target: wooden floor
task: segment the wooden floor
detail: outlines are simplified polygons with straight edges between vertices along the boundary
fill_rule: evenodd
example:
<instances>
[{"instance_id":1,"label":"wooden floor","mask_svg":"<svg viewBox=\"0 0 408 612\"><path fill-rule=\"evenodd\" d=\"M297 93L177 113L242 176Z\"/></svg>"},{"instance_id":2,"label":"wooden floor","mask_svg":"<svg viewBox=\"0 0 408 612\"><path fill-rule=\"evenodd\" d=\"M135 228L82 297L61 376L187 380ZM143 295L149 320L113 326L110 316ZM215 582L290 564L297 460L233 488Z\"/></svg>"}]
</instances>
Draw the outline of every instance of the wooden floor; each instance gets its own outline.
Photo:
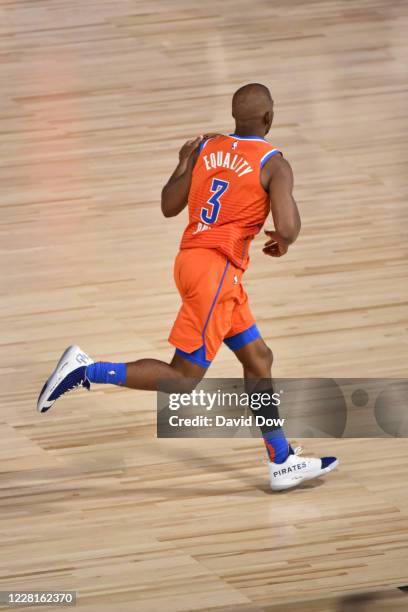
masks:
<instances>
[{"instance_id":1,"label":"wooden floor","mask_svg":"<svg viewBox=\"0 0 408 612\"><path fill-rule=\"evenodd\" d=\"M44 417L34 412L38 391L65 345L76 342L97 359L128 360L144 356L171 357L167 334L179 305L172 279L172 262L186 217L164 220L159 211L160 189L176 161L178 147L189 137L207 130L231 130L230 100L233 90L248 81L262 81L272 88L277 110L271 140L292 161L303 222L302 237L283 260L272 260L261 255L262 236L255 241L246 284L262 333L275 352L275 376L404 377L407 371L407 163L408 91L406 82L408 5L400 0L183 1L103 0L3 0L0 6L0 74L3 92L0 113L1 398L0 445L0 589L76 589L79 609L147 612L192 610L333 612L347 593L383 590L400 603L375 609L408 609L408 597L394 588L408 582L407 440L311 440L304 442L308 452L338 454L342 467L328 478L285 494L270 494L263 450L258 440L156 440L154 395L101 387L67 397ZM240 376L229 350L222 349L210 373L214 376Z\"/></svg>"}]
</instances>

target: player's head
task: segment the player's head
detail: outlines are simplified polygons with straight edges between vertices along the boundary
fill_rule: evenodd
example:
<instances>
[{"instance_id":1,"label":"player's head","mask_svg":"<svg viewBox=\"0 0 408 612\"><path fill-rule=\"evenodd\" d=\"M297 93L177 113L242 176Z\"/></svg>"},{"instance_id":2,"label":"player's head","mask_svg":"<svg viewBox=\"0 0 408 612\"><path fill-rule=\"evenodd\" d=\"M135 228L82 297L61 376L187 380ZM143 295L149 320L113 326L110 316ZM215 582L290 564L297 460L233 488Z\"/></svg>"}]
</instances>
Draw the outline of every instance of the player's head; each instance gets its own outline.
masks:
<instances>
[{"instance_id":1,"label":"player's head","mask_svg":"<svg viewBox=\"0 0 408 612\"><path fill-rule=\"evenodd\" d=\"M252 131L256 134L262 131L264 135L269 132L273 119L273 100L269 90L266 86L258 83L251 83L241 87L234 93L232 101L232 114L235 120L237 129L245 130L247 132Z\"/></svg>"}]
</instances>

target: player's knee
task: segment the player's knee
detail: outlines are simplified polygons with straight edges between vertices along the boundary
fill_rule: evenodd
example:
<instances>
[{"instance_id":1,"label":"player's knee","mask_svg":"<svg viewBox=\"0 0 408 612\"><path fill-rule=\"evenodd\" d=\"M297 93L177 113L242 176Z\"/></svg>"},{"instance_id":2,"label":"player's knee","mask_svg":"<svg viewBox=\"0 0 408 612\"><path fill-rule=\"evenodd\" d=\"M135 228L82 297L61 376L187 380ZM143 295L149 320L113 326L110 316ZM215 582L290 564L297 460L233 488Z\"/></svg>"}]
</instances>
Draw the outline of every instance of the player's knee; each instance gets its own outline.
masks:
<instances>
[{"instance_id":1,"label":"player's knee","mask_svg":"<svg viewBox=\"0 0 408 612\"><path fill-rule=\"evenodd\" d=\"M250 362L244 364L244 370L247 376L255 378L266 378L270 377L273 360L273 354L271 349L264 343L260 343L256 348L256 350L252 353Z\"/></svg>"},{"instance_id":2,"label":"player's knee","mask_svg":"<svg viewBox=\"0 0 408 612\"><path fill-rule=\"evenodd\" d=\"M265 354L264 358L266 365L267 363L268 368L271 368L273 363L273 353L271 349L266 345L265 346Z\"/></svg>"},{"instance_id":3,"label":"player's knee","mask_svg":"<svg viewBox=\"0 0 408 612\"><path fill-rule=\"evenodd\" d=\"M201 380L203 376L194 376L193 378L191 374L185 375L181 374L177 381L177 386L182 393L186 393L190 394L197 386Z\"/></svg>"},{"instance_id":4,"label":"player's knee","mask_svg":"<svg viewBox=\"0 0 408 612\"><path fill-rule=\"evenodd\" d=\"M182 373L178 372L176 377L171 381L171 385L173 392L181 393L186 394L191 394L197 386L201 380L203 376L197 376L193 378L185 377Z\"/></svg>"},{"instance_id":5,"label":"player's knee","mask_svg":"<svg viewBox=\"0 0 408 612\"><path fill-rule=\"evenodd\" d=\"M273 360L273 354L271 349L265 344L260 348L258 359L259 369L263 377L267 378L270 374L272 366Z\"/></svg>"},{"instance_id":6,"label":"player's knee","mask_svg":"<svg viewBox=\"0 0 408 612\"><path fill-rule=\"evenodd\" d=\"M273 353L271 349L264 343L263 343L258 347L257 354L257 359L258 361L264 368L268 369L272 367L273 359Z\"/></svg>"},{"instance_id":7,"label":"player's knee","mask_svg":"<svg viewBox=\"0 0 408 612\"><path fill-rule=\"evenodd\" d=\"M172 367L174 375L174 381L180 393L191 393L199 383L205 374L206 369L198 365L183 358L176 353L170 365Z\"/></svg>"}]
</instances>

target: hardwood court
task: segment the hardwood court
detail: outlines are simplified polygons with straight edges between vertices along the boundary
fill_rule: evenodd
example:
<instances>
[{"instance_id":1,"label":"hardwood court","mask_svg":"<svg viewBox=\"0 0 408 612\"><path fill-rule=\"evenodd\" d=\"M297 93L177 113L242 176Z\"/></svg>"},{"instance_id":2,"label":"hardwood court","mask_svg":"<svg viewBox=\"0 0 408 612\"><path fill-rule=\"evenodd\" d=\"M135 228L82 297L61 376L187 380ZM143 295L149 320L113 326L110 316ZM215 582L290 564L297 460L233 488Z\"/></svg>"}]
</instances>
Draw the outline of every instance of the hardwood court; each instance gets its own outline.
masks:
<instances>
[{"instance_id":1,"label":"hardwood court","mask_svg":"<svg viewBox=\"0 0 408 612\"><path fill-rule=\"evenodd\" d=\"M256 2L209 0L205 3L124 1L6 0L0 6L0 71L3 95L0 114L1 352L2 389L0 467L1 589L76 589L79 609L95 611L284 610L331 612L342 595L407 585L408 501L406 486L408 455L406 440L302 440L308 452L340 455L341 469L326 479L285 494L270 494L260 440L155 440L155 395L100 387L64 398L47 416L34 412L38 391L63 348L75 341L97 359L128 360L144 356L171 357L167 334L179 304L172 278L172 262L186 217L164 220L159 211L160 188L176 162L178 148L189 137L207 130L231 130L230 96L244 82L259 81L271 86L276 103L275 125L269 138L292 162L303 223L300 240L281 261L262 256L262 235L254 243L246 284L261 331L275 352L275 376L404 377L407 363L406 310L408 299L406 259L407 193L407 5L397 0ZM240 376L229 350L222 349L211 371L212 376Z\"/></svg>"}]
</instances>

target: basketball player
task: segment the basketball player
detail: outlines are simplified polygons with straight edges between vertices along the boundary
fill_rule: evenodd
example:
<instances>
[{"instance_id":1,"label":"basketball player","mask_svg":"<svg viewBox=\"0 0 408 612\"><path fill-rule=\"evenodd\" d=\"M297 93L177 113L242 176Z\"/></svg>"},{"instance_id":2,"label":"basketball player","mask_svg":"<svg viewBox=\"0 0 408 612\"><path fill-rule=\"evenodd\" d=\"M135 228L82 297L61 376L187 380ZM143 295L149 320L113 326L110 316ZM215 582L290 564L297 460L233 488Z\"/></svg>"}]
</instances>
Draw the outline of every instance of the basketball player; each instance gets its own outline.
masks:
<instances>
[{"instance_id":1,"label":"basketball player","mask_svg":"<svg viewBox=\"0 0 408 612\"><path fill-rule=\"evenodd\" d=\"M250 242L261 229L271 210L275 231L266 231L268 238L263 249L265 256L278 257L284 256L300 232L300 217L292 194L293 178L291 167L279 151L265 139L273 121L273 102L269 90L261 84L248 84L235 91L232 102L232 114L235 120L235 133L228 135L209 135L188 140L180 150L178 164L162 192L161 208L165 217L177 216L188 204L189 220L182 238L174 269L175 281L182 299L182 305L169 336L169 341L176 349L170 364L151 358L129 363L95 362L77 346L67 348L39 395L38 410L45 413L61 395L79 386L90 388L91 383L112 384L135 389L156 390L159 380L181 381L187 378L202 379L223 342L233 351L243 368L244 378L248 381L271 381L272 352L261 337L248 303L248 297L242 285L242 277L249 261L248 253ZM333 470L338 464L336 457L301 458L297 449L293 451L280 427L263 427L262 432L268 454L270 481L273 490L288 489ZM269 407L266 416L277 416L276 408ZM268 390L272 394L271 382Z\"/></svg>"}]
</instances>

